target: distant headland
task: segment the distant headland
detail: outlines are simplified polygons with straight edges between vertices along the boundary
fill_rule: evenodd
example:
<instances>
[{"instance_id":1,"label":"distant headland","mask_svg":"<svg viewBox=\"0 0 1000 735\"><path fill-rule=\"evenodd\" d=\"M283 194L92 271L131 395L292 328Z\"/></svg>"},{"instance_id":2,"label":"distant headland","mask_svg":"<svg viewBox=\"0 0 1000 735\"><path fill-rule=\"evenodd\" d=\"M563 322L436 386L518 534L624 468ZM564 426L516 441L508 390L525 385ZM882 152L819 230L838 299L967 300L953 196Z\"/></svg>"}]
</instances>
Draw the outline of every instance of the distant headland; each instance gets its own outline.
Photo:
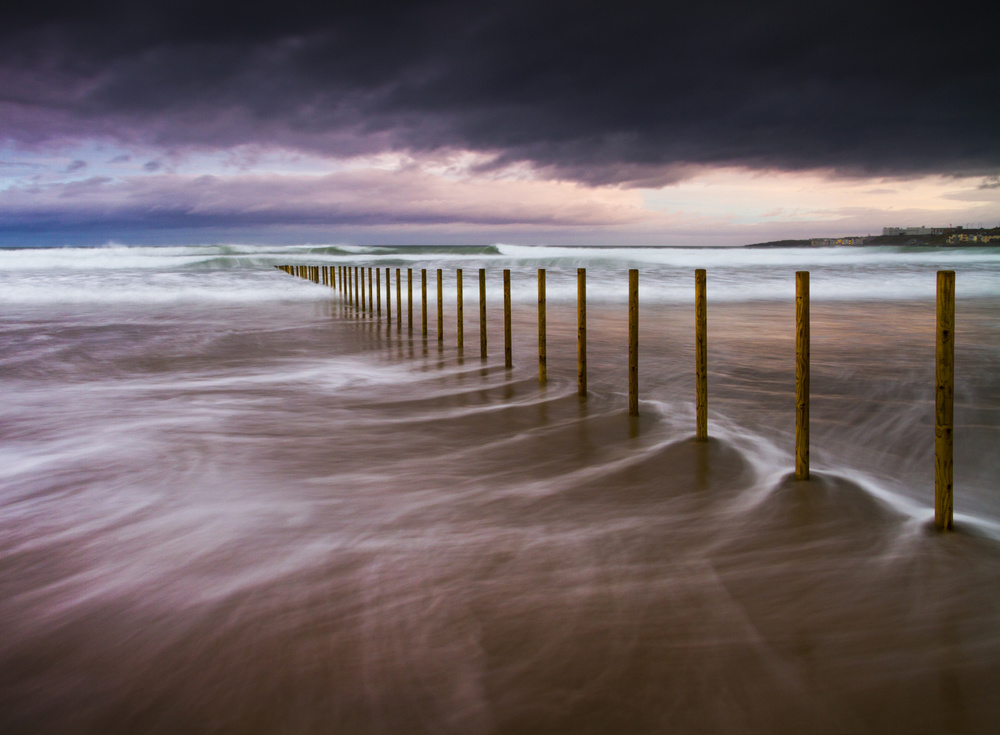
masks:
<instances>
[{"instance_id":1,"label":"distant headland","mask_svg":"<svg viewBox=\"0 0 1000 735\"><path fill-rule=\"evenodd\" d=\"M790 239L751 244L744 246L750 248L819 247L862 246L957 246L980 245L1000 245L1000 227L968 229L962 227L932 228L922 227L884 227L882 235L850 236L831 238Z\"/></svg>"}]
</instances>

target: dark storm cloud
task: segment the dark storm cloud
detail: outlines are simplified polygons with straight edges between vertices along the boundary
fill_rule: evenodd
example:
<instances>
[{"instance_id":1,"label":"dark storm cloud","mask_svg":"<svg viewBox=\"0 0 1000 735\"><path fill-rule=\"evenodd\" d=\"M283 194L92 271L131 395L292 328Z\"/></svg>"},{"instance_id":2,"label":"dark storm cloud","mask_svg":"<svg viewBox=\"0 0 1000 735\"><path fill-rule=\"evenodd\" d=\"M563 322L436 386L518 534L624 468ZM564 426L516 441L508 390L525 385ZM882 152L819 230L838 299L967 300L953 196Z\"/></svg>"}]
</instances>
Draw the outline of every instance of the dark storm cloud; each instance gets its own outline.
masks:
<instances>
[{"instance_id":1,"label":"dark storm cloud","mask_svg":"<svg viewBox=\"0 0 1000 735\"><path fill-rule=\"evenodd\" d=\"M692 166L721 164L784 169L833 168L844 174L995 174L1000 164L1000 59L988 5L959 2L928 8L910 3L849 2L816 4L796 2L676 4L559 2L451 3L332 3L322 10L293 0L270 6L235 3L26 3L7 17L0 33L0 110L6 122L0 135L24 144L43 144L56 138L93 135L173 146L277 145L342 155L389 150L464 148L496 154L491 167L526 161L549 175L593 183L652 185L682 178Z\"/></svg>"}]
</instances>

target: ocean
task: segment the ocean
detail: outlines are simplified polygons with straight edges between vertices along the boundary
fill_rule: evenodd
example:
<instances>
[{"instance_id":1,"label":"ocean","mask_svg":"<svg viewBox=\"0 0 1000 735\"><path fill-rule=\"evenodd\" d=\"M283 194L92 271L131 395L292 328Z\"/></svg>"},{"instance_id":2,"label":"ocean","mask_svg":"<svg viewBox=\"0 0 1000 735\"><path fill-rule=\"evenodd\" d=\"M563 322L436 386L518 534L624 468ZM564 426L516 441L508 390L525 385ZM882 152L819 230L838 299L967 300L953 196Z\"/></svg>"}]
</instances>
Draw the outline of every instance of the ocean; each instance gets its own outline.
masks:
<instances>
[{"instance_id":1,"label":"ocean","mask_svg":"<svg viewBox=\"0 0 1000 735\"><path fill-rule=\"evenodd\" d=\"M1000 248L639 248L248 246L0 249L0 733L330 733L989 732L1000 723ZM956 271L955 531L941 534L933 528L935 271ZM414 331L397 322L394 281L392 323L347 305L337 290L279 272L280 264L380 267L415 275ZM795 271L811 272L811 480L794 478ZM694 269L708 270L709 442L695 442ZM639 270L639 417L627 415L627 271ZM576 268L587 268L588 396L577 396ZM538 384L536 269L547 269L548 383ZM513 368L503 367L502 270L511 270ZM488 358L479 358L478 272L487 272ZM456 347L456 275L464 269L464 351ZM428 269L428 337L421 336L419 270ZM436 274L444 275L444 332L437 335Z\"/></svg>"}]
</instances>

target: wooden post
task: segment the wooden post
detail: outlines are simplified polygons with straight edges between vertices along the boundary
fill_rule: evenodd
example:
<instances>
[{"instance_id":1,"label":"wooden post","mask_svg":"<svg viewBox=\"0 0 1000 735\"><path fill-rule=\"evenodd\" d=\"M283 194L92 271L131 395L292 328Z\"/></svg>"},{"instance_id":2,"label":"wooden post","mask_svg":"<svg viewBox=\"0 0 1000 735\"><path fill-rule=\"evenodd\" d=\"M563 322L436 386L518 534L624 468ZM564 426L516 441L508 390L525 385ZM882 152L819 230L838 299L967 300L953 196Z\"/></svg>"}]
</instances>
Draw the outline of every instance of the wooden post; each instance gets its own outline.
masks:
<instances>
[{"instance_id":1,"label":"wooden post","mask_svg":"<svg viewBox=\"0 0 1000 735\"><path fill-rule=\"evenodd\" d=\"M800 270L796 275L796 396L795 479L804 480L809 478L809 453L810 343L809 296L809 272Z\"/></svg>"},{"instance_id":2,"label":"wooden post","mask_svg":"<svg viewBox=\"0 0 1000 735\"><path fill-rule=\"evenodd\" d=\"M630 416L639 416L638 393L638 269L629 269L629 276L628 337L629 341L628 364L628 375L629 395L628 402Z\"/></svg>"},{"instance_id":3,"label":"wooden post","mask_svg":"<svg viewBox=\"0 0 1000 735\"><path fill-rule=\"evenodd\" d=\"M396 268L395 275L396 273L396 314L397 332L401 331L402 321L402 311L401 288L401 272L400 268Z\"/></svg>"},{"instance_id":4,"label":"wooden post","mask_svg":"<svg viewBox=\"0 0 1000 735\"><path fill-rule=\"evenodd\" d=\"M354 306L354 269L348 265L347 270L347 297L349 306Z\"/></svg>"},{"instance_id":5,"label":"wooden post","mask_svg":"<svg viewBox=\"0 0 1000 735\"><path fill-rule=\"evenodd\" d=\"M355 301L354 305L356 309L360 309L361 300L360 299L360 289L361 285L359 282L359 267L355 266L353 269L354 273L354 295Z\"/></svg>"},{"instance_id":6,"label":"wooden post","mask_svg":"<svg viewBox=\"0 0 1000 735\"><path fill-rule=\"evenodd\" d=\"M954 357L955 275L954 271L938 271L937 277L936 389L935 402L935 527L940 530L949 530L953 528L953 447Z\"/></svg>"},{"instance_id":7,"label":"wooden post","mask_svg":"<svg viewBox=\"0 0 1000 735\"><path fill-rule=\"evenodd\" d=\"M387 266L385 270L386 294L387 325L387 326L391 326L392 322L392 312L391 289L391 279L390 268Z\"/></svg>"},{"instance_id":8,"label":"wooden post","mask_svg":"<svg viewBox=\"0 0 1000 735\"><path fill-rule=\"evenodd\" d=\"M421 269L421 299L422 337L426 338L428 333L427 299L427 273L426 269Z\"/></svg>"},{"instance_id":9,"label":"wooden post","mask_svg":"<svg viewBox=\"0 0 1000 735\"><path fill-rule=\"evenodd\" d=\"M376 267L375 269L376 291L376 314L379 319L381 318L381 307L382 303L381 292L381 270Z\"/></svg>"},{"instance_id":10,"label":"wooden post","mask_svg":"<svg viewBox=\"0 0 1000 735\"><path fill-rule=\"evenodd\" d=\"M371 266L367 268L368 286L368 311L370 312L374 311L373 296L372 269Z\"/></svg>"},{"instance_id":11,"label":"wooden post","mask_svg":"<svg viewBox=\"0 0 1000 735\"><path fill-rule=\"evenodd\" d=\"M696 441L707 441L708 437L707 426L707 297L706 292L707 278L706 269L696 269L695 274L695 305L696 347L695 351L696 361Z\"/></svg>"},{"instance_id":12,"label":"wooden post","mask_svg":"<svg viewBox=\"0 0 1000 735\"><path fill-rule=\"evenodd\" d=\"M443 333L444 329L443 318L443 274L442 269L437 269L437 324L438 342L443 344Z\"/></svg>"},{"instance_id":13,"label":"wooden post","mask_svg":"<svg viewBox=\"0 0 1000 735\"><path fill-rule=\"evenodd\" d=\"M407 275L408 298L407 305L408 329L412 334L413 324L413 300L412 277L412 268L407 268Z\"/></svg>"},{"instance_id":14,"label":"wooden post","mask_svg":"<svg viewBox=\"0 0 1000 735\"><path fill-rule=\"evenodd\" d=\"M485 269L480 268L479 271L479 300L480 322L480 336L481 358L486 360L487 354L486 308L486 290Z\"/></svg>"},{"instance_id":15,"label":"wooden post","mask_svg":"<svg viewBox=\"0 0 1000 735\"><path fill-rule=\"evenodd\" d=\"M586 268L578 268L577 272L578 290L578 395L587 396L587 373L586 350Z\"/></svg>"},{"instance_id":16,"label":"wooden post","mask_svg":"<svg viewBox=\"0 0 1000 735\"><path fill-rule=\"evenodd\" d=\"M463 290L463 269L456 269L456 276L457 310L457 347L460 354L464 347L464 313Z\"/></svg>"},{"instance_id":17,"label":"wooden post","mask_svg":"<svg viewBox=\"0 0 1000 735\"><path fill-rule=\"evenodd\" d=\"M512 346L511 323L511 303L510 280L510 269L503 269L503 276L504 321L504 344L505 368L512 368Z\"/></svg>"},{"instance_id":18,"label":"wooden post","mask_svg":"<svg viewBox=\"0 0 1000 735\"><path fill-rule=\"evenodd\" d=\"M538 358L539 382L544 385L547 381L547 356L546 351L547 347L546 332L546 274L545 269L538 269Z\"/></svg>"}]
</instances>

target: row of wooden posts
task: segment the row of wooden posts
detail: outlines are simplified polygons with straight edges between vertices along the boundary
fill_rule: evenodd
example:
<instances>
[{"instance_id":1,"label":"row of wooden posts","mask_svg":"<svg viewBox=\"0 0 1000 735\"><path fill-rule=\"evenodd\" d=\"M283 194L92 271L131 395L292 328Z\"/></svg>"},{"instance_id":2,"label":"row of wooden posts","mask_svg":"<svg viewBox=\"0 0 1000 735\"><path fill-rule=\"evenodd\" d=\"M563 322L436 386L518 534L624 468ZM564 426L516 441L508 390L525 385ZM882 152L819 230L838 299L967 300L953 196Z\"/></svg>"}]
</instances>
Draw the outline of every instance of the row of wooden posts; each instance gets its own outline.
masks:
<instances>
[{"instance_id":1,"label":"row of wooden posts","mask_svg":"<svg viewBox=\"0 0 1000 735\"><path fill-rule=\"evenodd\" d=\"M951 529L953 524L953 438L955 272L941 270L937 275L937 327L935 425L935 526L940 529ZM809 271L796 272L796 308L795 479L809 479L810 322L809 317ZM335 288L357 309L374 313L381 319L382 307L381 270L367 267L367 290L365 286L365 266L343 266L281 265L276 267L287 273ZM695 319L696 441L708 441L707 343L707 320L706 271L695 270ZM638 269L629 271L628 334L628 412L635 417L639 414L638 389ZM578 394L587 395L586 299L586 269L578 268L577 275ZM540 383L547 382L546 325L546 269L538 269L538 367ZM512 368L510 270L503 269L504 342L505 367ZM478 270L479 282L480 352L483 359L487 357L486 301L486 269ZM463 271L457 268L457 346L460 351L464 348ZM437 269L437 339L442 343L444 333L442 269ZM421 328L424 338L428 335L427 270L421 269ZM413 330L413 269L406 270L408 328ZM402 303L401 268L396 268L396 312L397 330L402 327ZM392 323L392 309L390 268L385 268L385 303L387 323Z\"/></svg>"}]
</instances>

